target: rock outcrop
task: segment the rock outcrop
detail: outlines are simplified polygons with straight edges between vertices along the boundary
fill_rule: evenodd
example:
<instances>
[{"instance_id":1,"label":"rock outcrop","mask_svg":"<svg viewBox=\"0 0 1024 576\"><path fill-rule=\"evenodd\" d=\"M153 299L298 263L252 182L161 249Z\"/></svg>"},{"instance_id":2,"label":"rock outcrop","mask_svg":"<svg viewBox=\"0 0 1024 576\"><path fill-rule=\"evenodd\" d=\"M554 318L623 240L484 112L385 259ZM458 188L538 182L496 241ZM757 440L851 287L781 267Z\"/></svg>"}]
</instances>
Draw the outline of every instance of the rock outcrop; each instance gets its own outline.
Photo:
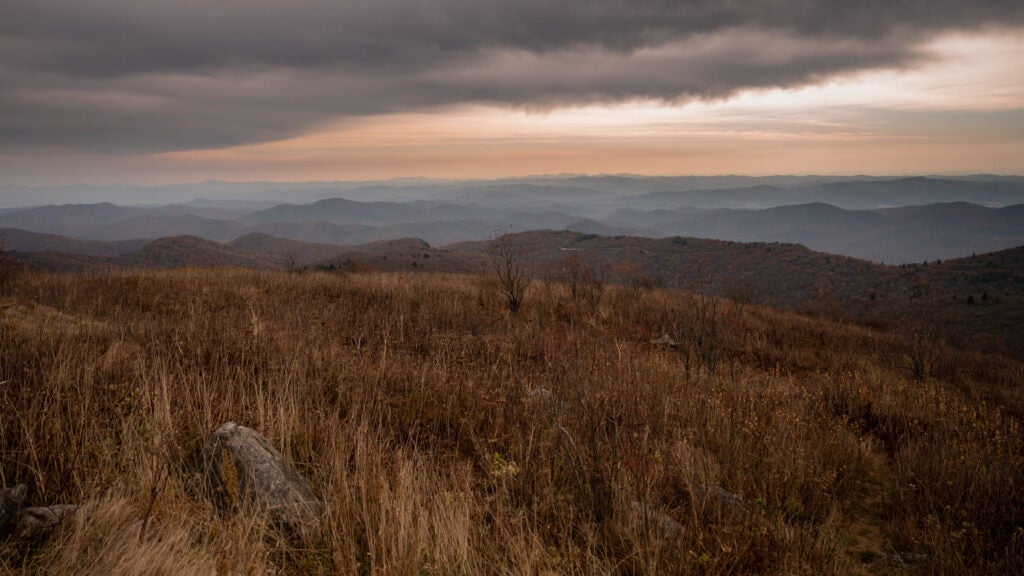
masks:
<instances>
[{"instance_id":1,"label":"rock outcrop","mask_svg":"<svg viewBox=\"0 0 1024 576\"><path fill-rule=\"evenodd\" d=\"M78 510L79 506L66 504L49 506L29 507L24 506L27 493L27 485L21 484L11 488L0 489L0 539L13 536L22 540L35 540L45 537L66 517Z\"/></svg>"},{"instance_id":2,"label":"rock outcrop","mask_svg":"<svg viewBox=\"0 0 1024 576\"><path fill-rule=\"evenodd\" d=\"M21 539L33 540L45 537L59 524L66 518L79 510L80 506L71 504L61 504L57 505L24 508L18 522L16 536Z\"/></svg>"},{"instance_id":3,"label":"rock outcrop","mask_svg":"<svg viewBox=\"0 0 1024 576\"><path fill-rule=\"evenodd\" d=\"M23 483L12 488L6 488L0 489L0 539L15 533L24 505L27 492L27 488Z\"/></svg>"},{"instance_id":4,"label":"rock outcrop","mask_svg":"<svg viewBox=\"0 0 1024 576\"><path fill-rule=\"evenodd\" d=\"M229 421L217 429L209 439L202 451L199 474L192 483L194 488L211 498L220 509L231 510L245 508L256 513L265 513L272 523L291 534L305 534L318 528L323 508L313 493L310 485L260 433Z\"/></svg>"}]
</instances>

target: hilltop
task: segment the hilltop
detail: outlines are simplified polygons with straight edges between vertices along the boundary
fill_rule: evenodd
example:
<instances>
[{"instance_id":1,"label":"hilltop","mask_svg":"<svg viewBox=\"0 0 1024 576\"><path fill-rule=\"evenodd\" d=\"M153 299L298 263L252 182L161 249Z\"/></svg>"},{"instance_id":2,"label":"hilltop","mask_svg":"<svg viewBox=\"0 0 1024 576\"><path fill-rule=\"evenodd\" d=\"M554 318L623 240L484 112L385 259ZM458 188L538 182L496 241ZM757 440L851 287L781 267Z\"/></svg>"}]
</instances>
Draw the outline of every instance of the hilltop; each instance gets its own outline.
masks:
<instances>
[{"instance_id":1,"label":"hilltop","mask_svg":"<svg viewBox=\"0 0 1024 576\"><path fill-rule=\"evenodd\" d=\"M473 254L453 255L449 250L432 247L422 240L411 238L377 241L355 246L344 246L299 241L258 233L247 234L223 243L192 236L180 236L161 238L151 241L123 241L119 242L81 241L54 235L14 231L9 233L11 250L6 256L14 266L30 270L58 272L83 272L103 270L141 268L156 269L190 267L233 267L255 269L297 269L312 267L324 269L354 269L389 271L412 270L443 272L477 271L486 267L485 259Z\"/></svg>"},{"instance_id":2,"label":"hilltop","mask_svg":"<svg viewBox=\"0 0 1024 576\"><path fill-rule=\"evenodd\" d=\"M568 231L533 231L504 235L500 240L519 251L533 274L540 278L562 278L569 257L603 283L686 289L752 303L786 308L882 326L897 324L906 316L919 315L925 307L941 332L965 346L1000 351L1024 358L1024 275L1024 247L944 261L899 266L879 264L859 259L814 251L798 244L774 242L737 242L680 237L660 238L605 236ZM491 272L493 264L490 241L461 242L436 248L417 238L378 241L355 246L308 243L256 233L220 243L189 236L159 239L113 256L93 256L131 249L137 242L84 242L90 253L10 252L9 260L28 269L68 272L125 268L159 268L201 266L229 266L257 269L452 272ZM20 232L13 236L23 246L77 248L83 242L58 237Z\"/></svg>"},{"instance_id":3,"label":"hilltop","mask_svg":"<svg viewBox=\"0 0 1024 576\"><path fill-rule=\"evenodd\" d=\"M812 251L801 245L786 243L746 243L678 237L661 239L623 236L608 237L570 232L541 231L509 235L503 240L521 250L542 277L558 277L565 272L565 262L570 256L608 282L624 285L656 286L687 289L748 302L786 308L880 326L894 326L926 311L936 330L964 346L997 350L1024 358L1024 256L1024 247L941 262L898 266L878 264L859 259ZM478 242L447 246L453 253L487 254L488 243Z\"/></svg>"}]
</instances>

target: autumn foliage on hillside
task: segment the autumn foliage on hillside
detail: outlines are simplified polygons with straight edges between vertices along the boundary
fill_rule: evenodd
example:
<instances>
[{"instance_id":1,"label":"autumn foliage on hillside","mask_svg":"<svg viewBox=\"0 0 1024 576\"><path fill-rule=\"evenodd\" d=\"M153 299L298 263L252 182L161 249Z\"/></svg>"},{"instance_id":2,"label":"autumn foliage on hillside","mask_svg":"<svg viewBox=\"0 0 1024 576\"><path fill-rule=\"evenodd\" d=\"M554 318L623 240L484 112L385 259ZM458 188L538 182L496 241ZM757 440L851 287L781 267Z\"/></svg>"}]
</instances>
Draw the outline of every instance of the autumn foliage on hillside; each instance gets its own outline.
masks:
<instances>
[{"instance_id":1,"label":"autumn foliage on hillside","mask_svg":"<svg viewBox=\"0 0 1024 576\"><path fill-rule=\"evenodd\" d=\"M285 273L220 268L68 275L22 272L4 285L0 301L0 485L27 483L32 504L68 502L88 504L43 542L0 541L0 573L295 574L1017 574L1024 571L1024 365L1010 358L954 349L914 327L885 333L691 292L654 289L641 283L603 284L582 273L531 282L516 314L510 314L494 276L329 272ZM297 539L280 535L251 513L224 514L185 489L208 434L229 420L261 431L308 478L326 510L319 534ZM912 363L926 353L929 370L917 375Z\"/></svg>"}]
</instances>

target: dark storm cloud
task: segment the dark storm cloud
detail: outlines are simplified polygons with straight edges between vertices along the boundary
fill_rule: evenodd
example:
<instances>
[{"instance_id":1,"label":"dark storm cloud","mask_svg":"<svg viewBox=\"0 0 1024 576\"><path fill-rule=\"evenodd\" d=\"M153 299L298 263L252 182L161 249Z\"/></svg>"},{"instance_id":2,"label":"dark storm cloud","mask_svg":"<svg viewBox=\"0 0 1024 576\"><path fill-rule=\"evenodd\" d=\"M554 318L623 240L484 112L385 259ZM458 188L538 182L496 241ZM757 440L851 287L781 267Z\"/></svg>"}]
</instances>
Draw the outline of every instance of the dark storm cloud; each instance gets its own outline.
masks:
<instances>
[{"instance_id":1,"label":"dark storm cloud","mask_svg":"<svg viewBox=\"0 0 1024 576\"><path fill-rule=\"evenodd\" d=\"M819 2L804 0L700 1L669 0L530 0L515 2L484 0L177 0L4 0L0 16L0 146L63 145L110 152L191 149L270 140L302 132L332 119L474 102L536 107L639 98L670 100L723 96L744 88L797 85L860 69L907 66L921 57L921 42L944 30L1020 24L1024 16L1021 2L905 1Z\"/></svg>"}]
</instances>

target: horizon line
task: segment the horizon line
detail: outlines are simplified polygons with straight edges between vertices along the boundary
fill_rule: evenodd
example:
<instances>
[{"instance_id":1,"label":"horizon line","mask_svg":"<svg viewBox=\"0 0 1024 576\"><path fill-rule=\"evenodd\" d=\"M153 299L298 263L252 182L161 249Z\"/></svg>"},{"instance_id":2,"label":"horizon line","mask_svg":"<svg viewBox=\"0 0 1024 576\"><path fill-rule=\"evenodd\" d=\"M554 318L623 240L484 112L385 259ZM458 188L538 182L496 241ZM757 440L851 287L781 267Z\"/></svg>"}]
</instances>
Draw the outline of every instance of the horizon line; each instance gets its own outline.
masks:
<instances>
[{"instance_id":1,"label":"horizon line","mask_svg":"<svg viewBox=\"0 0 1024 576\"><path fill-rule=\"evenodd\" d=\"M145 188L155 188L171 186L185 186L209 184L229 184L234 185L257 184L309 185L326 184L366 184L410 181L433 182L490 182L508 180L552 179L557 180L577 178L621 178L644 179L682 178L832 178L898 179L921 178L1024 178L1024 173L958 172L891 173L883 174L856 173L764 173L760 174L742 173L695 174L678 173L674 174L608 173L547 173L484 178L476 177L453 177L399 176L375 179L299 180L233 180L214 178L190 181L172 181L161 183L141 183L125 181L107 183L77 182L62 184L38 184L0 183L0 187L37 188L66 188L80 186L96 187L105 186L129 186Z\"/></svg>"}]
</instances>

